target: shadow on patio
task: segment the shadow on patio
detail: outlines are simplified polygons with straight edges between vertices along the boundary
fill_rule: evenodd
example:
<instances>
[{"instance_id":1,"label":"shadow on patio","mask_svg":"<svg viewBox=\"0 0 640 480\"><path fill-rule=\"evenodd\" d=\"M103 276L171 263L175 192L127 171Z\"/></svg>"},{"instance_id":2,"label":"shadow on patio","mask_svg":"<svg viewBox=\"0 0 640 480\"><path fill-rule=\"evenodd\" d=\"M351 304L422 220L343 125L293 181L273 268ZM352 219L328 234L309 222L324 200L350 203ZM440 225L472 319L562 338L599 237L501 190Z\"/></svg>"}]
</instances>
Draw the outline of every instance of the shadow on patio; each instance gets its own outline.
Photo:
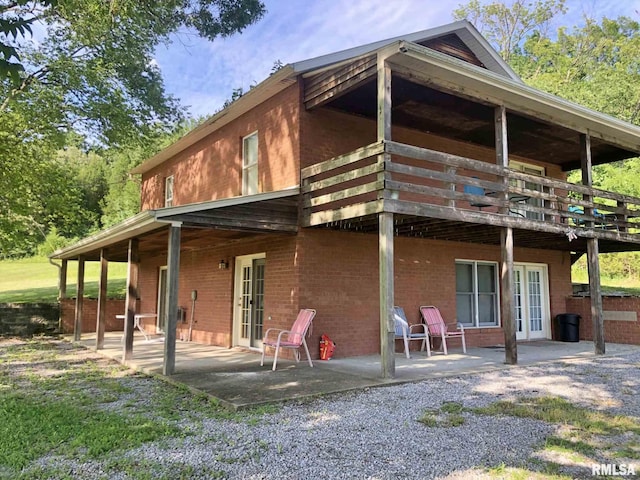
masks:
<instances>
[{"instance_id":1,"label":"shadow on patio","mask_svg":"<svg viewBox=\"0 0 640 480\"><path fill-rule=\"evenodd\" d=\"M314 361L314 368L310 368L307 363L282 360L274 373L271 368L273 357L267 357L264 367L260 367L260 355L253 352L193 343L176 342L176 372L169 380L211 395L230 408L239 409L261 404L399 383L466 374L505 368L517 368L504 365L504 347L469 348L467 354L463 354L454 347L446 357L436 350L430 359L422 352L412 352L412 358L407 360L401 352L396 354L396 378L384 380L380 378L380 359L379 355L333 359L329 361ZM550 341L518 343L519 364L524 365L577 358L588 358L594 355L592 342L565 343ZM129 364L132 368L156 375L162 373L163 339L159 337L145 341L141 335L134 338L133 360ZM121 333L115 332L105 334L105 348L99 352L118 361L122 359ZM631 345L607 344L607 355L617 355L638 351L640 347ZM95 348L95 335L85 333L79 343L88 348Z\"/></svg>"}]
</instances>

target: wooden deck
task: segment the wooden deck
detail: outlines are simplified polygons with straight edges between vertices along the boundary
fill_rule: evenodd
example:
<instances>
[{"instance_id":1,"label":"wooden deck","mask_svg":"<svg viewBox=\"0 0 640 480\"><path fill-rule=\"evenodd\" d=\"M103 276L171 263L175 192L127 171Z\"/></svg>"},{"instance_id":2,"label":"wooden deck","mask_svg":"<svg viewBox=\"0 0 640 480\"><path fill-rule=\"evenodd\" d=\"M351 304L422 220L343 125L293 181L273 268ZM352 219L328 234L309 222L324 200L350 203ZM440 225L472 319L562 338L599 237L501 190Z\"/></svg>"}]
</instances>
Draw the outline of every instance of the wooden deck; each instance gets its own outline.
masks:
<instances>
[{"instance_id":1,"label":"wooden deck","mask_svg":"<svg viewBox=\"0 0 640 480\"><path fill-rule=\"evenodd\" d=\"M380 141L349 153L305 168L302 172L303 226L319 226L365 232L378 232L378 214L384 212L394 213L395 235L481 243L500 244L500 226L513 228L517 245L575 251L586 251L586 238L600 239L602 252L640 249L640 199L616 193L545 177L523 173L497 165L391 141Z\"/></svg>"}]
</instances>

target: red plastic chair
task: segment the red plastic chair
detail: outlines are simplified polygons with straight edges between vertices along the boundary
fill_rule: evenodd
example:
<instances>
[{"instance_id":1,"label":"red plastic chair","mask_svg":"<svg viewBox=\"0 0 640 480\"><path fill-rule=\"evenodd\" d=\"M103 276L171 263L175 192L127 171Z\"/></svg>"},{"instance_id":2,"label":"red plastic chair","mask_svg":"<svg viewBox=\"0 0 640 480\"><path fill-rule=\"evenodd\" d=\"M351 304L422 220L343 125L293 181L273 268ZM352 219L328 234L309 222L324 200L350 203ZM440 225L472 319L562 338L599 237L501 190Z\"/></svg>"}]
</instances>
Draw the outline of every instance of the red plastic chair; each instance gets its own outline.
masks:
<instances>
[{"instance_id":1,"label":"red plastic chair","mask_svg":"<svg viewBox=\"0 0 640 480\"><path fill-rule=\"evenodd\" d=\"M299 351L300 345L304 347L310 367L313 367L305 337L310 331L312 321L316 314L316 310L312 309L302 309L298 314L297 318L290 330L285 330L273 328L269 328L265 333L262 345L262 353L261 366L263 366L267 347L275 348L274 360L272 370L275 372L280 348L294 349L296 361L299 362L300 356ZM273 338L276 332L279 332L276 338ZM270 339L269 337L270 332L274 332Z\"/></svg>"},{"instance_id":2,"label":"red plastic chair","mask_svg":"<svg viewBox=\"0 0 640 480\"><path fill-rule=\"evenodd\" d=\"M420 311L423 321L427 326L431 338L436 337L440 337L442 340L443 351L446 356L448 353L446 341L447 338L461 338L463 351L466 354L466 347L464 329L462 325L458 324L458 330L454 331L449 331L447 326L444 321L438 308L434 306L421 306Z\"/></svg>"}]
</instances>

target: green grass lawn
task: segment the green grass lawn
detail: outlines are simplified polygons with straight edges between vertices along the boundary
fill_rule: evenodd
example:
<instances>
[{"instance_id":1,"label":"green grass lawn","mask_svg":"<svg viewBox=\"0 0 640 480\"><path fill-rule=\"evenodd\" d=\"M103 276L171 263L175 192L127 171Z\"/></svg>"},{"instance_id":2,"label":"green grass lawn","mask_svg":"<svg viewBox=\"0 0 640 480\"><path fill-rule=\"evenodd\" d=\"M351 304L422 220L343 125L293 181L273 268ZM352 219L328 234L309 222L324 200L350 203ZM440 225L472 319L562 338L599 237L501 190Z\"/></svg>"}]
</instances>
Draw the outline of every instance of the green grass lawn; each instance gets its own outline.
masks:
<instances>
[{"instance_id":1,"label":"green grass lawn","mask_svg":"<svg viewBox=\"0 0 640 480\"><path fill-rule=\"evenodd\" d=\"M41 257L33 257L25 259L0 261L0 303L24 303L41 302L48 303L57 301L59 269L49 263L47 258ZM109 266L108 279L108 294L110 298L124 298L126 278L126 264L111 262ZM85 267L85 297L98 298L99 262L86 262ZM76 295L77 262L69 262L67 278L67 296L72 297Z\"/></svg>"}]
</instances>

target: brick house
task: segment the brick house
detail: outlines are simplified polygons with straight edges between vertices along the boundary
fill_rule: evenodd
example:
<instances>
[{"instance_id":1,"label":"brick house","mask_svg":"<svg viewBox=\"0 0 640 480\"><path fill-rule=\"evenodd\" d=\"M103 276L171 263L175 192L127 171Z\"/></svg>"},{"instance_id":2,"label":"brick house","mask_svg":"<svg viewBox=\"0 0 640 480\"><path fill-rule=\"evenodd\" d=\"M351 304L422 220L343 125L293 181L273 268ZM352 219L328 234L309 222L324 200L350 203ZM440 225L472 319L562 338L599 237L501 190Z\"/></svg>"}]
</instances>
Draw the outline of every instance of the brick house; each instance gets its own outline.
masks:
<instances>
[{"instance_id":1,"label":"brick house","mask_svg":"<svg viewBox=\"0 0 640 480\"><path fill-rule=\"evenodd\" d=\"M640 211L640 199L592 188L591 166L637 156L640 151L640 128L526 86L469 22L463 21L285 66L242 97L131 172L141 176L141 214L51 255L63 261L63 276L67 261L101 261L104 272L111 261L129 262L124 360L132 355L134 311L157 314L146 327L166 332L165 373L172 374L176 337L209 344L232 347L260 348L263 330L270 327L289 327L300 307L317 309L311 341L312 355L318 355L318 337L325 332L338 344L337 357L381 353L383 376L394 375L392 305L403 305L411 322L419 322L419 305L436 304L447 319L465 324L468 345L507 344L507 362L517 362L516 341L551 338L551 317L566 311L571 292L571 264L583 254L588 253L596 350L604 352L598 253L640 249L636 219ZM98 348L104 328L104 290L97 312ZM83 302L80 294L75 309L75 335L82 330ZM581 168L582 184L567 183L566 173Z\"/></svg>"}]
</instances>

